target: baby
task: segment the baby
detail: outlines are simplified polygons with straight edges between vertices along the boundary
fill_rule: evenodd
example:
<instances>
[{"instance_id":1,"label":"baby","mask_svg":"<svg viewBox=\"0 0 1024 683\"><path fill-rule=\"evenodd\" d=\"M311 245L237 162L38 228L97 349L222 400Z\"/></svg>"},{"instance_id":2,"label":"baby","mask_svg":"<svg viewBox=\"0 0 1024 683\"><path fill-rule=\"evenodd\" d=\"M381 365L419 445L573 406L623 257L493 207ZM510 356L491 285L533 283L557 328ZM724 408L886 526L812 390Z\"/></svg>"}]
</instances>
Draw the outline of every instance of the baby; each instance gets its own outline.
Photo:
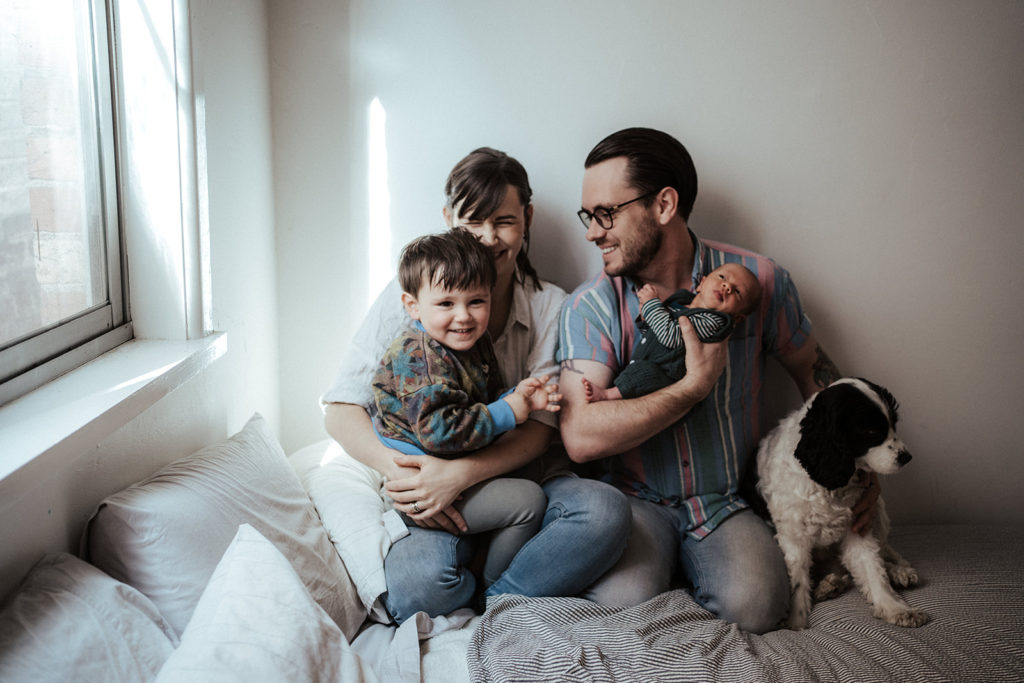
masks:
<instances>
[{"instance_id":1,"label":"baby","mask_svg":"<svg viewBox=\"0 0 1024 683\"><path fill-rule=\"evenodd\" d=\"M537 410L558 411L561 395L548 376L525 379L503 394L499 366L487 331L490 313L490 291L497 278L491 253L466 230L454 229L446 233L429 235L414 240L403 249L399 266L399 281L403 289L402 302L413 323L390 344L373 379L374 402L370 411L377 434L385 444L404 453L456 458L490 444L495 438L525 421L530 413ZM499 577L522 545L538 531L546 508L546 498L538 483L522 478L493 478L464 491L459 509L471 533L494 531L482 574L487 586Z\"/></svg>"},{"instance_id":2,"label":"baby","mask_svg":"<svg viewBox=\"0 0 1024 683\"><path fill-rule=\"evenodd\" d=\"M614 381L615 386L604 389L583 378L586 401L592 402L645 395L681 379L686 373L684 343L677 319L684 314L689 318L699 339L706 343L726 340L737 325L759 305L761 298L761 285L752 271L737 263L726 263L713 270L700 282L694 294L684 289L674 293L663 304L650 284L645 284L636 291L641 307L637 323L641 337L631 360Z\"/></svg>"}]
</instances>

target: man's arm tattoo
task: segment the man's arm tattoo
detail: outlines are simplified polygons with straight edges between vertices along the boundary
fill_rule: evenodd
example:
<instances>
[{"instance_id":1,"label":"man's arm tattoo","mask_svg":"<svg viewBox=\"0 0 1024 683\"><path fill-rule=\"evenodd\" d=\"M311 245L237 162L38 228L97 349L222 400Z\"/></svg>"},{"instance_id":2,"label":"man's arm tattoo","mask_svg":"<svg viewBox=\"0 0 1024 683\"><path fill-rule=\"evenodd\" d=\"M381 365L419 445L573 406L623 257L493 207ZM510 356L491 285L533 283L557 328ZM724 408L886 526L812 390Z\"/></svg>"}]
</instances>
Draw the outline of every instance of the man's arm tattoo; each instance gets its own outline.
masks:
<instances>
[{"instance_id":1,"label":"man's arm tattoo","mask_svg":"<svg viewBox=\"0 0 1024 683\"><path fill-rule=\"evenodd\" d=\"M571 372L577 374L584 374L582 371L575 367L573 359L567 359L561 363L561 368L562 372Z\"/></svg>"},{"instance_id":2,"label":"man's arm tattoo","mask_svg":"<svg viewBox=\"0 0 1024 683\"><path fill-rule=\"evenodd\" d=\"M817 357L813 366L813 374L815 383L822 389L828 386L833 382L841 378L842 376L838 368L825 352L819 343L816 347Z\"/></svg>"}]
</instances>

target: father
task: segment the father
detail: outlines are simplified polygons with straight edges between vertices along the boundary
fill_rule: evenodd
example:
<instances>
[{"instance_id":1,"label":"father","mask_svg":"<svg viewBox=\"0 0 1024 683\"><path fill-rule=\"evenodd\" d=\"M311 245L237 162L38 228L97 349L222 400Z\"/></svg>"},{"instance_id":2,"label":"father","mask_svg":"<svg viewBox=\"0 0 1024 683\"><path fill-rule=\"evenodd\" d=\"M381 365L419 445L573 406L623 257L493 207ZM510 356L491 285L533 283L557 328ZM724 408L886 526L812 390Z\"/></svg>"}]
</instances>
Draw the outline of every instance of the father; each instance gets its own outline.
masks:
<instances>
[{"instance_id":1,"label":"father","mask_svg":"<svg viewBox=\"0 0 1024 683\"><path fill-rule=\"evenodd\" d=\"M631 128L612 134L599 143L586 158L580 217L587 229L586 238L601 249L605 271L577 288L563 307L557 360L562 363L562 438L571 458L578 463L600 460L606 478L630 494L634 526L623 557L587 595L606 605L634 605L668 589L678 572L692 586L695 599L718 616L756 634L772 629L784 617L790 600L786 567L769 526L751 509L739 490L759 439L759 404L766 356L776 356L806 398L840 376L816 340L788 272L766 257L732 246L700 239L687 226L698 188L695 167L685 147L670 135L647 128ZM724 343L701 344L686 316L679 319L686 347L686 375L673 385L638 398L587 403L582 378L606 388L629 361L637 334L634 322L639 312L635 289L647 282L663 299L681 288L692 290L704 276L725 262L741 263L757 275L763 290L761 304Z\"/></svg>"}]
</instances>

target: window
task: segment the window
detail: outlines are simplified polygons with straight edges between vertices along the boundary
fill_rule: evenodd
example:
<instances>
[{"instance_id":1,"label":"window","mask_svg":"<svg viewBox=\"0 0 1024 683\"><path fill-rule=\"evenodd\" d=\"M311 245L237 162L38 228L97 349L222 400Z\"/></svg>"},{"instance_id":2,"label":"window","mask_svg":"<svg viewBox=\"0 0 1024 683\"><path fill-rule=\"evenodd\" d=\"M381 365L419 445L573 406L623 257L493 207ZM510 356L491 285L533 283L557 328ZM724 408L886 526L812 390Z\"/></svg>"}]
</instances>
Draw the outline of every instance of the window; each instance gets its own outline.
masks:
<instances>
[{"instance_id":1,"label":"window","mask_svg":"<svg viewBox=\"0 0 1024 683\"><path fill-rule=\"evenodd\" d=\"M113 59L108 38L109 14L104 0L18 0L0 3L0 147L0 377L0 405L94 358L132 337L121 245L112 88Z\"/></svg>"}]
</instances>

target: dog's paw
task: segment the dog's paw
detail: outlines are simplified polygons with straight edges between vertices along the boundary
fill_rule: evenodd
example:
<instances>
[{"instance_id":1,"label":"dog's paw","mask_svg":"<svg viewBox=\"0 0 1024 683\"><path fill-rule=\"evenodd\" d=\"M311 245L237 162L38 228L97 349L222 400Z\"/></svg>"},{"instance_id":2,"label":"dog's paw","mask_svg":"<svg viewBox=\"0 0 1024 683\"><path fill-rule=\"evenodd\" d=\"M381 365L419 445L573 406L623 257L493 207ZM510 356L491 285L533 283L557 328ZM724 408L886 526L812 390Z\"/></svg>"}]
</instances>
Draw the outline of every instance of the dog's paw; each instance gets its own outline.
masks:
<instances>
[{"instance_id":1,"label":"dog's paw","mask_svg":"<svg viewBox=\"0 0 1024 683\"><path fill-rule=\"evenodd\" d=\"M809 584L806 578L794 586L791 598L789 614L787 622L787 627L792 630L796 631L806 628L812 606L811 591Z\"/></svg>"},{"instance_id":2,"label":"dog's paw","mask_svg":"<svg viewBox=\"0 0 1024 683\"><path fill-rule=\"evenodd\" d=\"M908 565L887 565L887 572L891 583L898 587L905 588L918 585L920 580L917 571L912 567Z\"/></svg>"},{"instance_id":3,"label":"dog's paw","mask_svg":"<svg viewBox=\"0 0 1024 683\"><path fill-rule=\"evenodd\" d=\"M824 601L838 596L848 590L851 584L851 578L849 574L843 573L829 573L822 578L815 587L814 594L815 601Z\"/></svg>"},{"instance_id":4,"label":"dog's paw","mask_svg":"<svg viewBox=\"0 0 1024 683\"><path fill-rule=\"evenodd\" d=\"M789 616L787 622L787 628L790 630L797 631L805 629L807 627L808 619L808 614L801 610L793 610Z\"/></svg>"},{"instance_id":5,"label":"dog's paw","mask_svg":"<svg viewBox=\"0 0 1024 683\"><path fill-rule=\"evenodd\" d=\"M795 631L802 631L807 628L807 619L810 609L806 607L802 607L796 603L790 606L790 614L785 623L785 628Z\"/></svg>"},{"instance_id":6,"label":"dog's paw","mask_svg":"<svg viewBox=\"0 0 1024 683\"><path fill-rule=\"evenodd\" d=\"M886 613L880 610L875 610L875 616L887 622L898 626L912 628L920 627L930 620L930 616L924 611L912 609L905 609Z\"/></svg>"}]
</instances>

